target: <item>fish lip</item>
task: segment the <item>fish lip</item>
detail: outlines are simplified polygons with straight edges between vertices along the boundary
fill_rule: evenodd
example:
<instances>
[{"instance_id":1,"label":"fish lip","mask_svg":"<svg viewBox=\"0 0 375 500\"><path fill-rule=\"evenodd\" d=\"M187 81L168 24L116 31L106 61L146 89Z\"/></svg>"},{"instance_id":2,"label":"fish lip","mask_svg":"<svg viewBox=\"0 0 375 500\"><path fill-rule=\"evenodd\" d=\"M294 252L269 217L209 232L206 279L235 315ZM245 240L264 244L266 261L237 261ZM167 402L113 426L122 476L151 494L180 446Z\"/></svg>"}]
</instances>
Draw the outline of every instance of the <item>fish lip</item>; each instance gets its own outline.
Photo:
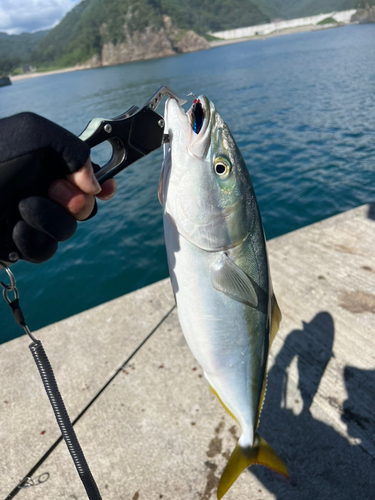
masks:
<instances>
[{"instance_id":1,"label":"fish lip","mask_svg":"<svg viewBox=\"0 0 375 500\"><path fill-rule=\"evenodd\" d=\"M172 98L168 98L165 105L164 115L165 127L165 133L169 134L170 138L170 146L173 141L174 133L181 131L185 138L185 142L188 142L190 140L190 136L191 128L188 122L185 110L180 106L176 100ZM174 121L177 119L178 125L176 125Z\"/></svg>"}]
</instances>

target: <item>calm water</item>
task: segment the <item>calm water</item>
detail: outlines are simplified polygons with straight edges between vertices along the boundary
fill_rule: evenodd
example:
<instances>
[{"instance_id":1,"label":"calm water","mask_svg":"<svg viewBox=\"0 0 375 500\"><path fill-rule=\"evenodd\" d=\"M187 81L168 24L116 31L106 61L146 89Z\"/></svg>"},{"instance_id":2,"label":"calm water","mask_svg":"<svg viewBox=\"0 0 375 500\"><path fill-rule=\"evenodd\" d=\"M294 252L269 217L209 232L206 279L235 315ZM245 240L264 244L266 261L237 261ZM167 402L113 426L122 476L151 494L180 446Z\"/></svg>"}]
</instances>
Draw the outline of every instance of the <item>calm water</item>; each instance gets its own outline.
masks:
<instances>
[{"instance_id":1,"label":"calm water","mask_svg":"<svg viewBox=\"0 0 375 500\"><path fill-rule=\"evenodd\" d=\"M36 111L79 135L91 117L115 117L132 105L141 105L159 86L166 84L180 95L191 92L207 95L214 103L231 130L244 156L253 179L268 239L269 239L375 199L375 25L363 25L310 33L298 34L225 46L206 51L168 58L113 67L48 76L16 82L11 86L0 89L0 117L26 110ZM62 245L53 260L39 266L21 262L14 266L25 314L31 330L36 329L166 277L168 273L163 238L161 209L156 196L162 156L158 151L120 174L118 195L110 202L100 204L99 213L92 221L81 223L75 237ZM0 302L0 343L21 334L4 302ZM103 163L107 150L101 150L95 158Z\"/></svg>"}]
</instances>

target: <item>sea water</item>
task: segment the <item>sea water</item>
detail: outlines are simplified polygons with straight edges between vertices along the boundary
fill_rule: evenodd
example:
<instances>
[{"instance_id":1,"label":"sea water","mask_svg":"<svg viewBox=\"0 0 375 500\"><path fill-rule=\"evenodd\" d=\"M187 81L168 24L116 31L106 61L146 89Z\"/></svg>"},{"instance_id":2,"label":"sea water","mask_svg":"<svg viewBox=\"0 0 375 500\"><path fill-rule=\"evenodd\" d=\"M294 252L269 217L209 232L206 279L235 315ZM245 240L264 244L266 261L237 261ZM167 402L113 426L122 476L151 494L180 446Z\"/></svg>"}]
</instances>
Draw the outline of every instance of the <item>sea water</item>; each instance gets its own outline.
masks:
<instances>
[{"instance_id":1,"label":"sea water","mask_svg":"<svg viewBox=\"0 0 375 500\"><path fill-rule=\"evenodd\" d=\"M115 117L133 105L142 105L161 85L167 85L181 96L188 93L205 94L212 100L231 130L242 152L252 177L260 208L267 238L271 239L375 199L375 25L358 25L341 28L262 39L218 47L210 50L161 59L20 80L0 89L0 118L25 110L37 112L79 135L93 117ZM80 224L74 238L60 245L56 256L42 265L20 262L12 267L16 277L26 318L30 328L34 330L167 277L168 273L163 236L161 209L157 197L159 175L163 154L158 150L118 175L118 193L111 202L99 203L99 213L91 220ZM0 343L24 333L14 322L9 307L0 301ZM103 147L93 155L96 161L103 164L110 154L110 148ZM5 273L1 272L0 279L6 281Z\"/></svg>"}]
</instances>

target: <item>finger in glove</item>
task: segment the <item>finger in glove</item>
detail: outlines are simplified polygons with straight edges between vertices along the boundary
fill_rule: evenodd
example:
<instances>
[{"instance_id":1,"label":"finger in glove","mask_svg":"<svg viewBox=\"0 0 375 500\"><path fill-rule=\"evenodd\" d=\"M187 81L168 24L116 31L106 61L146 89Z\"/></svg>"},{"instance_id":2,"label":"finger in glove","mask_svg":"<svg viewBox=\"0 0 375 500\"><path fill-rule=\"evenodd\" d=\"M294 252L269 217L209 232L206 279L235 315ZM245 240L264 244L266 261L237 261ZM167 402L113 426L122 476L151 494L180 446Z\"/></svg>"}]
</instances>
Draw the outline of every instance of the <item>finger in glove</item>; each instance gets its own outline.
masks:
<instances>
[{"instance_id":1,"label":"finger in glove","mask_svg":"<svg viewBox=\"0 0 375 500\"><path fill-rule=\"evenodd\" d=\"M23 259L30 262L38 264L47 260L53 256L57 250L58 246L58 242L46 234L31 227L25 221L19 221L15 226L12 233L13 239L22 256Z\"/></svg>"},{"instance_id":2,"label":"finger in glove","mask_svg":"<svg viewBox=\"0 0 375 500\"><path fill-rule=\"evenodd\" d=\"M71 237L75 232L77 227L77 222L66 210L56 203L49 199L37 196L31 196L20 201L18 206L20 214L24 221L31 227L46 234L58 242L64 241Z\"/></svg>"}]
</instances>

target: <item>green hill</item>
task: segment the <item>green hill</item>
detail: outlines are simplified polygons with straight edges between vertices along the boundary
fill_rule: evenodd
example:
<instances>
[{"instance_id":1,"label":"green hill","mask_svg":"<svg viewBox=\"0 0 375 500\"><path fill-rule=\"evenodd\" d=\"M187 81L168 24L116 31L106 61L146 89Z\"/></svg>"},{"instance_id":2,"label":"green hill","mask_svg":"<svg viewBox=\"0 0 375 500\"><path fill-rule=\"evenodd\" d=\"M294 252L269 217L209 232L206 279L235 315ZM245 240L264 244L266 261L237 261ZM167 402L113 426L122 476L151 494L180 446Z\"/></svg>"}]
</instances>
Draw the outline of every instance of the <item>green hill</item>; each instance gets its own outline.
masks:
<instances>
[{"instance_id":1,"label":"green hill","mask_svg":"<svg viewBox=\"0 0 375 500\"><path fill-rule=\"evenodd\" d=\"M375 4L375 0L186 0L182 2L178 0L83 0L65 16L59 24L48 32L44 31L32 34L10 35L0 32L0 74L7 74L19 67L31 65L41 70L58 68L87 63L92 65L113 64L139 59L144 59L205 48L205 42L195 34L208 38L207 32L224 30L266 23L275 18L289 19L365 6ZM164 51L150 50L150 46L163 47ZM116 55L111 58L110 53Z\"/></svg>"},{"instance_id":2,"label":"green hill","mask_svg":"<svg viewBox=\"0 0 375 500\"><path fill-rule=\"evenodd\" d=\"M31 53L39 44L42 39L47 35L48 31L40 31L35 33L23 33L19 35L9 35L6 33L0 32L0 75L6 75L13 71L16 68L23 65L29 65Z\"/></svg>"},{"instance_id":3,"label":"green hill","mask_svg":"<svg viewBox=\"0 0 375 500\"><path fill-rule=\"evenodd\" d=\"M39 67L75 65L86 61L102 51L104 44L109 43L116 45L124 42L138 33L142 33L146 30L157 32L165 29L166 15L170 20L174 29L183 30L192 30L201 35L205 35L209 30L229 29L243 26L257 24L269 21L269 17L249 0L187 0L183 2L176 0L84 0L67 14L64 18L42 41L32 56L32 63ZM173 37L177 36L175 31Z\"/></svg>"},{"instance_id":4,"label":"green hill","mask_svg":"<svg viewBox=\"0 0 375 500\"><path fill-rule=\"evenodd\" d=\"M360 2L364 3L369 2L366 0L252 0L255 5L263 12L272 19L280 18L283 19L291 19L332 12L333 11L341 11L356 8Z\"/></svg>"},{"instance_id":5,"label":"green hill","mask_svg":"<svg viewBox=\"0 0 375 500\"><path fill-rule=\"evenodd\" d=\"M186 29L191 29L201 34L205 34L208 31L215 31L231 29L259 24L270 21L269 16L263 13L255 4L254 0L189 0L182 2L179 0L159 0L161 13L170 16L175 23L181 28Z\"/></svg>"}]
</instances>

